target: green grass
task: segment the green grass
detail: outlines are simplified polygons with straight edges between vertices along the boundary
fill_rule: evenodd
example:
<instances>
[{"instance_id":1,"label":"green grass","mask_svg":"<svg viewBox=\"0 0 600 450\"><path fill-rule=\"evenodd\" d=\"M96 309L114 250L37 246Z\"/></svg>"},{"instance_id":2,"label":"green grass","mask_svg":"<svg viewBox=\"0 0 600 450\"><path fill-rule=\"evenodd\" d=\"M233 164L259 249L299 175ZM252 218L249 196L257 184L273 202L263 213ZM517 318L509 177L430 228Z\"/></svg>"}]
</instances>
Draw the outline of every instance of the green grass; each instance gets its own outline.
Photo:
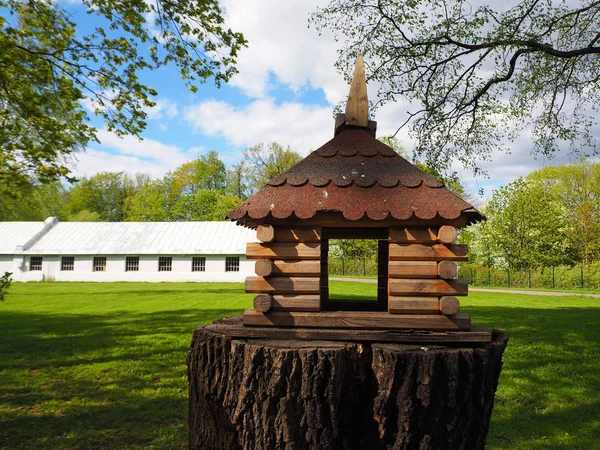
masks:
<instances>
[{"instance_id":1,"label":"green grass","mask_svg":"<svg viewBox=\"0 0 600 450\"><path fill-rule=\"evenodd\" d=\"M5 302L0 304L0 448L166 448L185 448L187 444L187 381L185 359L193 329L218 317L240 313L250 305L252 296L243 294L242 284L53 283L35 284L13 284ZM507 330L510 335L488 439L488 449L596 449L600 433L600 299L579 297L552 297L483 293L474 293L462 300L463 310L471 314L475 326L492 327ZM369 289L368 285L352 282L350 291L362 296Z\"/></svg>"}]
</instances>

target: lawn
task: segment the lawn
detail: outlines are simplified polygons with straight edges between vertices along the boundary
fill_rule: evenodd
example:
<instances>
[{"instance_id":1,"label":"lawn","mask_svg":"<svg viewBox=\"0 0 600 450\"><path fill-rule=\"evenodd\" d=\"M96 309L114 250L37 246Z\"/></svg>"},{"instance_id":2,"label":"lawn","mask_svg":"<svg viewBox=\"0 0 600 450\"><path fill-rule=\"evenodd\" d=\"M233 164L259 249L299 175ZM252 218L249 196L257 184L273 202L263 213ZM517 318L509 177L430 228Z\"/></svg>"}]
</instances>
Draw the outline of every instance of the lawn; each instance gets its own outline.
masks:
<instances>
[{"instance_id":1,"label":"lawn","mask_svg":"<svg viewBox=\"0 0 600 450\"><path fill-rule=\"evenodd\" d=\"M241 284L60 283L15 284L0 309L0 448L186 448L187 418L187 383L185 359L193 329L220 316L237 314L250 305L252 296L243 294ZM471 313L474 325L507 329L510 336L488 440L488 449L599 449L600 423L600 299L578 297L551 297L480 293L473 293L462 301L464 311ZM343 284L358 296L369 287L357 283L334 282Z\"/></svg>"}]
</instances>

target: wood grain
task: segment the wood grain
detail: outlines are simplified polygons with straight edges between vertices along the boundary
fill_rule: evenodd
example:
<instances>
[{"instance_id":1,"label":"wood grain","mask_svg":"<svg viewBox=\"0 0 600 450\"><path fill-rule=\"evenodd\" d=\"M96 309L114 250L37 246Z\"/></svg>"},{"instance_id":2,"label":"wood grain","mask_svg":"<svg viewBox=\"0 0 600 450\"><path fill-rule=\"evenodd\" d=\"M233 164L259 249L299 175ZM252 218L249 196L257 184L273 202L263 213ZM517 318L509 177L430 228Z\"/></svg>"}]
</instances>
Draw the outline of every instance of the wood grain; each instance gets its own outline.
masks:
<instances>
[{"instance_id":1,"label":"wood grain","mask_svg":"<svg viewBox=\"0 0 600 450\"><path fill-rule=\"evenodd\" d=\"M349 95L345 111L346 123L351 125L364 127L368 127L368 102L366 80L364 67L363 56L358 54Z\"/></svg>"},{"instance_id":2,"label":"wood grain","mask_svg":"<svg viewBox=\"0 0 600 450\"><path fill-rule=\"evenodd\" d=\"M438 278L438 263L435 261L389 261L389 269L388 276L392 278L408 278L412 279L417 278Z\"/></svg>"},{"instance_id":3,"label":"wood grain","mask_svg":"<svg viewBox=\"0 0 600 450\"><path fill-rule=\"evenodd\" d=\"M313 243L321 241L321 228L277 228L275 231L275 240L278 242L296 242Z\"/></svg>"},{"instance_id":4,"label":"wood grain","mask_svg":"<svg viewBox=\"0 0 600 450\"><path fill-rule=\"evenodd\" d=\"M384 312L370 312L336 311L314 313L306 312L271 311L267 313L263 313L253 310L245 310L244 315L244 326L268 326L289 327L366 329L371 328L442 330L470 329L470 319L467 314L461 313L451 316L446 316L439 314L391 314Z\"/></svg>"},{"instance_id":5,"label":"wood grain","mask_svg":"<svg viewBox=\"0 0 600 450\"><path fill-rule=\"evenodd\" d=\"M273 298L271 294L262 293L256 296L253 301L253 306L256 311L265 312L269 311L271 309L273 301L272 302Z\"/></svg>"},{"instance_id":6,"label":"wood grain","mask_svg":"<svg viewBox=\"0 0 600 450\"><path fill-rule=\"evenodd\" d=\"M453 315L459 312L460 308L460 302L456 297L452 296L443 296L439 299L440 307L440 312L445 315Z\"/></svg>"},{"instance_id":7,"label":"wood grain","mask_svg":"<svg viewBox=\"0 0 600 450\"><path fill-rule=\"evenodd\" d=\"M389 232L389 241L395 243L433 244L437 242L437 229L433 228L391 228Z\"/></svg>"},{"instance_id":8,"label":"wood grain","mask_svg":"<svg viewBox=\"0 0 600 450\"><path fill-rule=\"evenodd\" d=\"M268 243L273 242L275 239L275 228L271 225L261 225L257 227L257 237L261 242Z\"/></svg>"},{"instance_id":9,"label":"wood grain","mask_svg":"<svg viewBox=\"0 0 600 450\"><path fill-rule=\"evenodd\" d=\"M448 261L442 261L437 264L437 271L439 278L446 279L452 279L456 277L458 272L458 265L456 262Z\"/></svg>"},{"instance_id":10,"label":"wood grain","mask_svg":"<svg viewBox=\"0 0 600 450\"><path fill-rule=\"evenodd\" d=\"M247 293L258 293L299 294L304 293L315 294L319 294L319 278L289 277L267 277L251 276L246 278L245 285L245 289Z\"/></svg>"},{"instance_id":11,"label":"wood grain","mask_svg":"<svg viewBox=\"0 0 600 450\"><path fill-rule=\"evenodd\" d=\"M262 277L270 276L273 272L274 268L274 264L272 260L266 259L260 259L256 261L255 266L255 273L259 276L264 276Z\"/></svg>"},{"instance_id":12,"label":"wood grain","mask_svg":"<svg viewBox=\"0 0 600 450\"><path fill-rule=\"evenodd\" d=\"M403 261L468 261L468 247L465 245L451 244L435 244L431 245L425 244L404 244L390 243L389 250L390 260Z\"/></svg>"},{"instance_id":13,"label":"wood grain","mask_svg":"<svg viewBox=\"0 0 600 450\"><path fill-rule=\"evenodd\" d=\"M320 311L320 295L284 294L276 294L272 296L272 310L304 311Z\"/></svg>"},{"instance_id":14,"label":"wood grain","mask_svg":"<svg viewBox=\"0 0 600 450\"><path fill-rule=\"evenodd\" d=\"M318 260L320 257L320 244L316 243L252 243L247 243L246 252L247 259L279 259L283 260L296 259L305 259Z\"/></svg>"},{"instance_id":15,"label":"wood grain","mask_svg":"<svg viewBox=\"0 0 600 450\"><path fill-rule=\"evenodd\" d=\"M437 314L440 312L439 305L439 301L438 297L417 297L395 296L389 296L388 301L388 312L392 314L399 314L432 313Z\"/></svg>"},{"instance_id":16,"label":"wood grain","mask_svg":"<svg viewBox=\"0 0 600 450\"><path fill-rule=\"evenodd\" d=\"M438 279L434 280L418 279L389 279L389 294L400 296L443 296L448 295L457 296L463 296L468 294L468 285L466 281L462 280L442 280Z\"/></svg>"},{"instance_id":17,"label":"wood grain","mask_svg":"<svg viewBox=\"0 0 600 450\"><path fill-rule=\"evenodd\" d=\"M437 235L437 242L444 244L450 244L456 241L458 237L458 233L456 228L448 225L444 225L439 228Z\"/></svg>"},{"instance_id":18,"label":"wood grain","mask_svg":"<svg viewBox=\"0 0 600 450\"><path fill-rule=\"evenodd\" d=\"M243 338L289 340L321 340L363 342L431 343L446 343L471 342L475 343L488 342L492 341L492 329L471 328L467 331L458 330L446 331L426 331L410 329L403 330L383 329L340 329L318 328L291 328L243 326L243 316L229 316L217 320L212 324L205 327L217 333L236 338Z\"/></svg>"}]
</instances>

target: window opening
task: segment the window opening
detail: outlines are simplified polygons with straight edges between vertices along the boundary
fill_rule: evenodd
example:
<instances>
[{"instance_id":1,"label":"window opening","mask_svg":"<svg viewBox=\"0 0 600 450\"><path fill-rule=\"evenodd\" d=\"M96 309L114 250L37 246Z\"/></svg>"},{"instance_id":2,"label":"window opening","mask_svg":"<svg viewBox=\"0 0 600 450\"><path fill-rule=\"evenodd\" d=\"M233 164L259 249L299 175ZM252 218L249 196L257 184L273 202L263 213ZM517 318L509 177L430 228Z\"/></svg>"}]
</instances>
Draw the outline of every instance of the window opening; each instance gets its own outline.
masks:
<instances>
[{"instance_id":1,"label":"window opening","mask_svg":"<svg viewBox=\"0 0 600 450\"><path fill-rule=\"evenodd\" d=\"M205 261L206 261L205 257L193 257L192 260L192 272L204 272L205 270Z\"/></svg>"},{"instance_id":2,"label":"window opening","mask_svg":"<svg viewBox=\"0 0 600 450\"><path fill-rule=\"evenodd\" d=\"M73 271L74 269L74 257L62 257L61 260L61 271Z\"/></svg>"},{"instance_id":3,"label":"window opening","mask_svg":"<svg viewBox=\"0 0 600 450\"><path fill-rule=\"evenodd\" d=\"M172 271L172 257L159 257L159 263L158 270L159 272L166 271Z\"/></svg>"},{"instance_id":4,"label":"window opening","mask_svg":"<svg viewBox=\"0 0 600 450\"><path fill-rule=\"evenodd\" d=\"M322 230L321 255L321 288L320 292L323 310L387 311L388 292L387 288L388 268L388 251L389 245L387 228L326 228ZM343 280L354 278L361 278L362 283L348 283ZM337 277L341 280L330 280Z\"/></svg>"},{"instance_id":5,"label":"window opening","mask_svg":"<svg viewBox=\"0 0 600 450\"><path fill-rule=\"evenodd\" d=\"M30 257L30 271L41 271L42 267L43 257L37 257L33 256L35 257Z\"/></svg>"},{"instance_id":6,"label":"window opening","mask_svg":"<svg viewBox=\"0 0 600 450\"><path fill-rule=\"evenodd\" d=\"M102 272L106 271L106 257L94 257L93 260L93 271L96 272Z\"/></svg>"},{"instance_id":7,"label":"window opening","mask_svg":"<svg viewBox=\"0 0 600 450\"><path fill-rule=\"evenodd\" d=\"M126 272L135 271L139 271L139 257L135 256L128 256L127 258L126 256L125 266L125 270Z\"/></svg>"},{"instance_id":8,"label":"window opening","mask_svg":"<svg viewBox=\"0 0 600 450\"><path fill-rule=\"evenodd\" d=\"M240 258L238 257L226 257L225 271L228 272L234 271L238 272L239 270L239 264Z\"/></svg>"}]
</instances>

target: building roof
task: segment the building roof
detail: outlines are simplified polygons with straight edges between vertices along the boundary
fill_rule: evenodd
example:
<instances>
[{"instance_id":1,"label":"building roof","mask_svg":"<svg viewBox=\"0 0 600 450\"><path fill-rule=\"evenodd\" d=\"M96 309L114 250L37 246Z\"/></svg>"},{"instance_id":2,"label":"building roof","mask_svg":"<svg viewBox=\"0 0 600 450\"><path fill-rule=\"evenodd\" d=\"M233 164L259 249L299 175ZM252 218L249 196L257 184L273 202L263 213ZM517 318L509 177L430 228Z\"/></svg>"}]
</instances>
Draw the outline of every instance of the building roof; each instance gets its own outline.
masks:
<instances>
[{"instance_id":1,"label":"building roof","mask_svg":"<svg viewBox=\"0 0 600 450\"><path fill-rule=\"evenodd\" d=\"M14 254L17 246L23 246L33 237L44 229L45 223L43 222L0 222L0 254Z\"/></svg>"},{"instance_id":2,"label":"building roof","mask_svg":"<svg viewBox=\"0 0 600 450\"><path fill-rule=\"evenodd\" d=\"M302 220L312 218L318 213L339 212L346 220L354 221L366 217L376 221L391 218L402 221L411 219L432 220L452 220L463 216L469 224L483 219L481 214L471 205L450 191L436 178L422 171L400 156L391 148L378 140L363 127L347 127L337 133L334 138L308 156L288 171L270 180L267 185L228 214L229 218L244 224L248 219L260 220L293 218Z\"/></svg>"},{"instance_id":3,"label":"building roof","mask_svg":"<svg viewBox=\"0 0 600 450\"><path fill-rule=\"evenodd\" d=\"M231 222L63 222L57 224L23 253L39 255L105 255L109 254L128 255L157 254L244 254L247 242L256 240L254 231L238 226ZM8 253L14 252L14 244ZM6 222L2 225L16 223ZM13 242L14 238L6 237Z\"/></svg>"}]
</instances>

